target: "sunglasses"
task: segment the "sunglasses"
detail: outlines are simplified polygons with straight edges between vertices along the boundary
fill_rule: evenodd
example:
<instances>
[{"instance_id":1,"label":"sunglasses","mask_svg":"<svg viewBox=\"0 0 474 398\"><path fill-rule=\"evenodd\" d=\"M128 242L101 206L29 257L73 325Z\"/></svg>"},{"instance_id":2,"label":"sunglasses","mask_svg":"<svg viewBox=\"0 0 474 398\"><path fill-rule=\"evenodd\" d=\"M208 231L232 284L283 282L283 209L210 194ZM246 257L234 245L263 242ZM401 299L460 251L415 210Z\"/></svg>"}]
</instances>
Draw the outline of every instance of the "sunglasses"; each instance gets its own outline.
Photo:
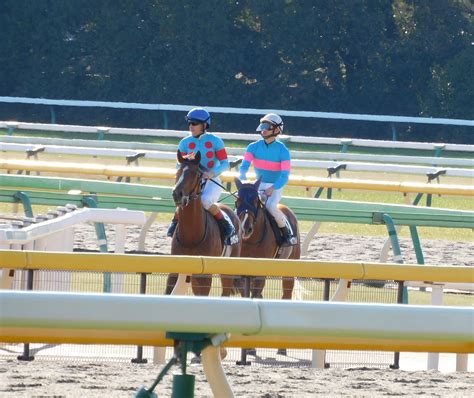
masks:
<instances>
[{"instance_id":1,"label":"sunglasses","mask_svg":"<svg viewBox=\"0 0 474 398\"><path fill-rule=\"evenodd\" d=\"M272 131L277 127L269 123L265 122L263 122L257 127L256 131Z\"/></svg>"},{"instance_id":2,"label":"sunglasses","mask_svg":"<svg viewBox=\"0 0 474 398\"><path fill-rule=\"evenodd\" d=\"M196 126L202 124L202 122L193 121L189 121L188 124L189 125Z\"/></svg>"}]
</instances>

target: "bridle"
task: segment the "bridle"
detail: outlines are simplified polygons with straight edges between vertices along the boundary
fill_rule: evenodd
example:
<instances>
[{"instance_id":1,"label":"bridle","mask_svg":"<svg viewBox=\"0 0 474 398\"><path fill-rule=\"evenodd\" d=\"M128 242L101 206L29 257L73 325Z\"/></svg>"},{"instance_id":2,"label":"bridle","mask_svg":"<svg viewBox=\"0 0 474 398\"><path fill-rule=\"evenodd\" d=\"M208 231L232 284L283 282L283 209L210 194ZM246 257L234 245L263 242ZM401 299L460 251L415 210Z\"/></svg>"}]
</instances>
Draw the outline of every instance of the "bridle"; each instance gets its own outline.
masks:
<instances>
[{"instance_id":1,"label":"bridle","mask_svg":"<svg viewBox=\"0 0 474 398\"><path fill-rule=\"evenodd\" d=\"M239 198L242 202L238 205L236 210L239 217L243 213L245 217L248 217L249 213L252 214L253 218L252 226L256 225L258 214L260 209L263 208L263 204L260 199L256 190L257 203L255 205L239 195ZM245 190L249 190L254 188L244 188L239 191ZM245 222L245 218L244 219L243 223Z\"/></svg>"},{"instance_id":2,"label":"bridle","mask_svg":"<svg viewBox=\"0 0 474 398\"><path fill-rule=\"evenodd\" d=\"M202 180L202 176L203 172L198 168L196 171L196 182L189 194L185 196L187 202L183 205L181 200L179 207L185 207L192 201L200 197L202 193L203 188L206 182ZM175 185L175 188L172 193L175 203L178 204L178 201L176 195L176 187L182 182L185 169L183 169L179 178ZM188 165L183 167L189 167Z\"/></svg>"}]
</instances>

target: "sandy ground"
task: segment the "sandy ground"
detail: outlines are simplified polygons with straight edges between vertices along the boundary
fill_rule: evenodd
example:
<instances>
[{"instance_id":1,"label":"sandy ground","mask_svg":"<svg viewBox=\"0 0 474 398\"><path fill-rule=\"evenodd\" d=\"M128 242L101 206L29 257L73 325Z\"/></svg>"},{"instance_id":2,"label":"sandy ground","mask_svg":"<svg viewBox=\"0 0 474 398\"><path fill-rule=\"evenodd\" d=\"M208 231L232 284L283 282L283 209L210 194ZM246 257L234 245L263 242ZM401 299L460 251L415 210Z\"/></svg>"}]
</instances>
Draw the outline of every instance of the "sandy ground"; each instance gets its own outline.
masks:
<instances>
[{"instance_id":1,"label":"sandy ground","mask_svg":"<svg viewBox=\"0 0 474 398\"><path fill-rule=\"evenodd\" d=\"M318 370L305 367L269 367L261 366L241 367L225 363L224 368L235 395L239 397L310 397L314 396L335 397L354 397L415 396L422 395L426 397L469 397L474 389L474 372L452 373L433 371L415 371L380 369L360 367L356 368ZM158 365L135 365L128 363L76 363L43 361L21 362L14 359L0 360L0 397L77 397L90 398L107 396L122 397L132 397L140 386L149 387L162 367ZM317 260L364 261L378 261L379 252L385 239L378 237L367 237L323 234L316 237L311 244L308 257ZM469 242L455 242L439 240L422 240L426 264L474 265L474 245ZM148 237L145 250L154 253L169 254L170 240L164 237L166 225L155 224ZM195 397L213 396L200 365L193 365L188 368L189 373L196 375ZM92 226L78 229L78 246L97 249ZM416 263L416 258L410 240L402 238L401 246L405 262ZM158 386L155 391L161 396L171 396L172 378L170 374ZM137 250L138 230L129 227L126 250ZM113 230L108 235L113 240ZM113 244L108 248L113 251Z\"/></svg>"},{"instance_id":2,"label":"sandy ground","mask_svg":"<svg viewBox=\"0 0 474 398\"><path fill-rule=\"evenodd\" d=\"M399 396L450 397L470 397L474 387L474 373L441 373L437 371L419 371L413 372L364 368L319 370L307 368L240 367L225 364L224 368L235 396L268 398L279 397L369 397ZM118 363L98 363L76 364L41 362L22 363L17 361L0 362L0 376L2 381L0 389L0 397L76 397L91 398L108 396L117 397L132 397L141 386L149 387L161 369L160 366L151 365L141 366ZM212 393L200 365L193 365L188 368L188 372L196 376L195 389L195 397L211 397ZM155 389L159 397L170 397L172 389L172 377L169 373Z\"/></svg>"}]
</instances>

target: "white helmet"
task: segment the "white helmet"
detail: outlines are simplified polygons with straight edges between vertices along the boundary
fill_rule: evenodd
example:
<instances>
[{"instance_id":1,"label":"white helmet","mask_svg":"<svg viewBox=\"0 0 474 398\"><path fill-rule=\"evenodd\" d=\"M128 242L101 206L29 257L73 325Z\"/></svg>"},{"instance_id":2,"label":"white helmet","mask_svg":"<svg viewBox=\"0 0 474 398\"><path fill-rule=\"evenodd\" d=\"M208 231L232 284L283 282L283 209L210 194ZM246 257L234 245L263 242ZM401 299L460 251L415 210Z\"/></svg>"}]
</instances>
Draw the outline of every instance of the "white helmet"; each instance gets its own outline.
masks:
<instances>
[{"instance_id":1,"label":"white helmet","mask_svg":"<svg viewBox=\"0 0 474 398\"><path fill-rule=\"evenodd\" d=\"M269 113L260 119L260 123L256 130L256 131L260 131L267 130L277 127L280 127L280 132L283 132L283 128L284 124L282 118L278 115L274 113Z\"/></svg>"}]
</instances>

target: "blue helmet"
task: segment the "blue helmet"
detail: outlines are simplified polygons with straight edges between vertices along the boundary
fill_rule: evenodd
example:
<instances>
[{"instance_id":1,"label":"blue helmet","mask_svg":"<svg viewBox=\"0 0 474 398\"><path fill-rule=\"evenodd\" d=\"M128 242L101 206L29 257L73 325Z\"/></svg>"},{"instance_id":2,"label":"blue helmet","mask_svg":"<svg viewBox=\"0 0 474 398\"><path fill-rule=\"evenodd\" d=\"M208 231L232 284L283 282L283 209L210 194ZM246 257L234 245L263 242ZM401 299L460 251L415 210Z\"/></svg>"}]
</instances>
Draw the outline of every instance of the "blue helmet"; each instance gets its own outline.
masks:
<instances>
[{"instance_id":1,"label":"blue helmet","mask_svg":"<svg viewBox=\"0 0 474 398\"><path fill-rule=\"evenodd\" d=\"M211 124L211 116L209 112L203 108L192 108L188 113L185 117L185 118L188 123L191 122L197 122L204 123L208 124L206 128L209 128Z\"/></svg>"}]
</instances>

